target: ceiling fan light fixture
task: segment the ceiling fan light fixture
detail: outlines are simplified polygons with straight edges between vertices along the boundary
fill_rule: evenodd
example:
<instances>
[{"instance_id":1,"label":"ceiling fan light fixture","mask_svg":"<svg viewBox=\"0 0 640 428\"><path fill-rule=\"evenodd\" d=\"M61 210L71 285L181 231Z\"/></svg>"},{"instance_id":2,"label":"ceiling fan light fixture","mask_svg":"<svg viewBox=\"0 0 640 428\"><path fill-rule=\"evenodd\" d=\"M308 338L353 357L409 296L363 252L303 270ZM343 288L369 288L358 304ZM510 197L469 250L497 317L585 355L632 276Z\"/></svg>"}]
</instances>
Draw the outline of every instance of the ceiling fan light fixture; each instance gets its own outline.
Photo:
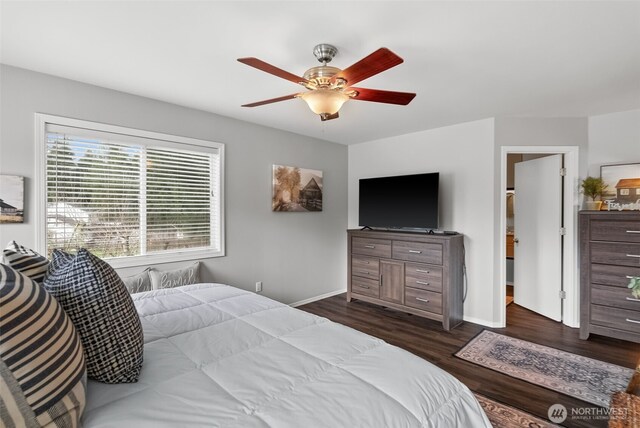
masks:
<instances>
[{"instance_id":1,"label":"ceiling fan light fixture","mask_svg":"<svg viewBox=\"0 0 640 428\"><path fill-rule=\"evenodd\" d=\"M312 112L320 116L322 121L332 120L339 117L338 112L344 103L350 99L373 102L400 105L408 105L417 94L411 93L352 87L353 85L398 65L402 63L402 59L387 48L380 48L359 61L344 69L327 65L338 52L337 47L327 44L319 44L314 49L314 54L322 65L310 68L304 73L304 77L293 74L253 57L238 58L239 62L305 87L307 92L288 95L243 105L243 107L255 107L301 97L307 104Z\"/></svg>"},{"instance_id":2,"label":"ceiling fan light fixture","mask_svg":"<svg viewBox=\"0 0 640 428\"><path fill-rule=\"evenodd\" d=\"M303 99L314 113L320 115L324 114L331 115L337 113L345 102L351 98L343 92L329 89L317 89L312 91L302 93L299 97Z\"/></svg>"}]
</instances>

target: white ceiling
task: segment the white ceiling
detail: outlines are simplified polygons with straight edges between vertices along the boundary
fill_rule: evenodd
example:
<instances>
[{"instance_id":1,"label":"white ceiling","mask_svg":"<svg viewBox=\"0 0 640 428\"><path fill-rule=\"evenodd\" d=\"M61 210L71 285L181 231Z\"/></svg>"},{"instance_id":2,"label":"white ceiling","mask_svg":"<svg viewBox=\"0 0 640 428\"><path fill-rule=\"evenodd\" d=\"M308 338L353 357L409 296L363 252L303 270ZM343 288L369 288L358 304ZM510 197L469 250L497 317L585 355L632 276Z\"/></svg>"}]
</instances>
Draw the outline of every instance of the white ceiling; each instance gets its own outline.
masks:
<instances>
[{"instance_id":1,"label":"white ceiling","mask_svg":"<svg viewBox=\"0 0 640 428\"><path fill-rule=\"evenodd\" d=\"M301 134L347 144L378 139L492 116L584 116L640 108L640 2L578 1L558 2L440 2L298 1L294 2L144 1L21 1L1 1L1 61L7 64L174 103ZM344 68L380 47L388 47L406 60L403 64L362 82L357 86L418 93L416 99L407 107L366 102L350 101L343 107L340 119L322 123L299 99L253 108L243 108L239 105L301 91L301 87L237 62L238 57L254 56L298 75L318 64L312 53L315 43L332 43L341 50L331 65Z\"/></svg>"}]
</instances>

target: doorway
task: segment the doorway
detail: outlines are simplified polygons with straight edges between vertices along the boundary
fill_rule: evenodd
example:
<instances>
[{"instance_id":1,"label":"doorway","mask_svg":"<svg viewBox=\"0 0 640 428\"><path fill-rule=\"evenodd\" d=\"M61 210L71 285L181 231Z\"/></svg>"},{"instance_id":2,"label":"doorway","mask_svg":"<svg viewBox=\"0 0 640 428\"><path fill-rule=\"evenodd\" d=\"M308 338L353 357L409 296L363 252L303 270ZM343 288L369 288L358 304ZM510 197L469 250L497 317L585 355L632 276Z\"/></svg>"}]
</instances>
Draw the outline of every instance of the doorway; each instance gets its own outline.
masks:
<instances>
[{"instance_id":1,"label":"doorway","mask_svg":"<svg viewBox=\"0 0 640 428\"><path fill-rule=\"evenodd\" d=\"M558 282L557 289L552 296L548 293L551 288L546 287L546 295L530 297L531 287L521 289L520 300L527 303L522 306L532 305L529 308L562 322L570 327L578 327L579 321L577 238L577 214L579 205L578 182L578 147L570 146L503 146L501 152L501 175L500 186L503 196L500 203L499 247L500 269L498 289L500 306L500 313L499 325L506 326L506 313L507 301L513 296L518 303L517 285L511 269L516 262L513 257L518 255L518 250L512 251L511 243L517 247L518 234L514 234L515 218L509 219L510 203L518 200L518 191L513 182L510 167L518 163L513 160L518 159L522 162L546 157L549 161L539 161L550 165L551 155L564 160L564 182L561 186L561 198L556 206L559 222L547 224L546 228L552 228L554 233L564 233L563 239L558 239L559 252L557 257L564 262L556 262ZM538 280L546 283L544 276L547 272L542 269L532 272L541 274ZM535 299L542 300L544 305L536 307ZM528 233L527 242L537 234ZM561 172L562 165L558 163L557 174ZM524 251L526 257L542 252L536 251L529 255ZM554 304L550 304L552 297L557 299ZM527 260L519 260L525 267ZM531 222L533 227L537 226L536 222ZM533 260L532 265L541 261ZM556 260L555 256L549 260ZM564 299L560 293L562 289ZM509 284L515 288L510 289Z\"/></svg>"}]
</instances>

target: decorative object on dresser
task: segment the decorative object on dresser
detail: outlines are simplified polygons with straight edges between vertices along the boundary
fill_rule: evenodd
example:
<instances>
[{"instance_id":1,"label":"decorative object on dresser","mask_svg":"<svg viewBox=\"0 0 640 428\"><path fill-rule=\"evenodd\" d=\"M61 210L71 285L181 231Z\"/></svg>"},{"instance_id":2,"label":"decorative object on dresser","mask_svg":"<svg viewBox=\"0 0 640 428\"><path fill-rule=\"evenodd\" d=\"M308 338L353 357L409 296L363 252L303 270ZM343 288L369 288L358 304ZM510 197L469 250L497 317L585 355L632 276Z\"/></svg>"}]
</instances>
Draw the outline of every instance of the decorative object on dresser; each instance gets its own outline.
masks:
<instances>
[{"instance_id":1,"label":"decorative object on dresser","mask_svg":"<svg viewBox=\"0 0 640 428\"><path fill-rule=\"evenodd\" d=\"M606 187L602 198L604 201L602 210L640 210L640 162L634 163L607 165L601 165L600 170L601 177Z\"/></svg>"},{"instance_id":2,"label":"decorative object on dresser","mask_svg":"<svg viewBox=\"0 0 640 428\"><path fill-rule=\"evenodd\" d=\"M442 235L408 232L348 230L348 285L347 300L357 299L432 319L442 321L444 330L449 330L462 322L463 316L463 236L459 234L453 235Z\"/></svg>"},{"instance_id":3,"label":"decorative object on dresser","mask_svg":"<svg viewBox=\"0 0 640 428\"><path fill-rule=\"evenodd\" d=\"M632 295L632 291L628 287L631 278L640 276L640 212L626 211L595 212L581 211L579 218L580 225L581 305L580 339L587 339L591 333L608 336L640 343L640 300Z\"/></svg>"},{"instance_id":4,"label":"decorative object on dresser","mask_svg":"<svg viewBox=\"0 0 640 428\"><path fill-rule=\"evenodd\" d=\"M602 205L602 201L600 200L597 201L596 198L602 198L603 193L604 194L608 187L601 178L599 178L588 176L581 183L582 192L592 200L585 200L585 209L590 210L594 210L599 211Z\"/></svg>"},{"instance_id":5,"label":"decorative object on dresser","mask_svg":"<svg viewBox=\"0 0 640 428\"><path fill-rule=\"evenodd\" d=\"M633 297L640 299L640 276L631 276L628 286L630 290Z\"/></svg>"}]
</instances>

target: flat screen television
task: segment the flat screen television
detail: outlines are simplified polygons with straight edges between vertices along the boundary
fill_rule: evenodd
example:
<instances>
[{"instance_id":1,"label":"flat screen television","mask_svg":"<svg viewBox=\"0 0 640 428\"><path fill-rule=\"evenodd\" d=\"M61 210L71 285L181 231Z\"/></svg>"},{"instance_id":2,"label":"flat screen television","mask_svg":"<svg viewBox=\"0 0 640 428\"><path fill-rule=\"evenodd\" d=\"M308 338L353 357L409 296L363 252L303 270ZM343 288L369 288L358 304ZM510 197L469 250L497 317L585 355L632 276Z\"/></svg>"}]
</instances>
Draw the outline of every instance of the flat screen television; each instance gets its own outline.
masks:
<instances>
[{"instance_id":1,"label":"flat screen television","mask_svg":"<svg viewBox=\"0 0 640 428\"><path fill-rule=\"evenodd\" d=\"M439 172L409 175L360 179L359 184L359 225L371 227L420 229L438 229L438 206Z\"/></svg>"}]
</instances>

